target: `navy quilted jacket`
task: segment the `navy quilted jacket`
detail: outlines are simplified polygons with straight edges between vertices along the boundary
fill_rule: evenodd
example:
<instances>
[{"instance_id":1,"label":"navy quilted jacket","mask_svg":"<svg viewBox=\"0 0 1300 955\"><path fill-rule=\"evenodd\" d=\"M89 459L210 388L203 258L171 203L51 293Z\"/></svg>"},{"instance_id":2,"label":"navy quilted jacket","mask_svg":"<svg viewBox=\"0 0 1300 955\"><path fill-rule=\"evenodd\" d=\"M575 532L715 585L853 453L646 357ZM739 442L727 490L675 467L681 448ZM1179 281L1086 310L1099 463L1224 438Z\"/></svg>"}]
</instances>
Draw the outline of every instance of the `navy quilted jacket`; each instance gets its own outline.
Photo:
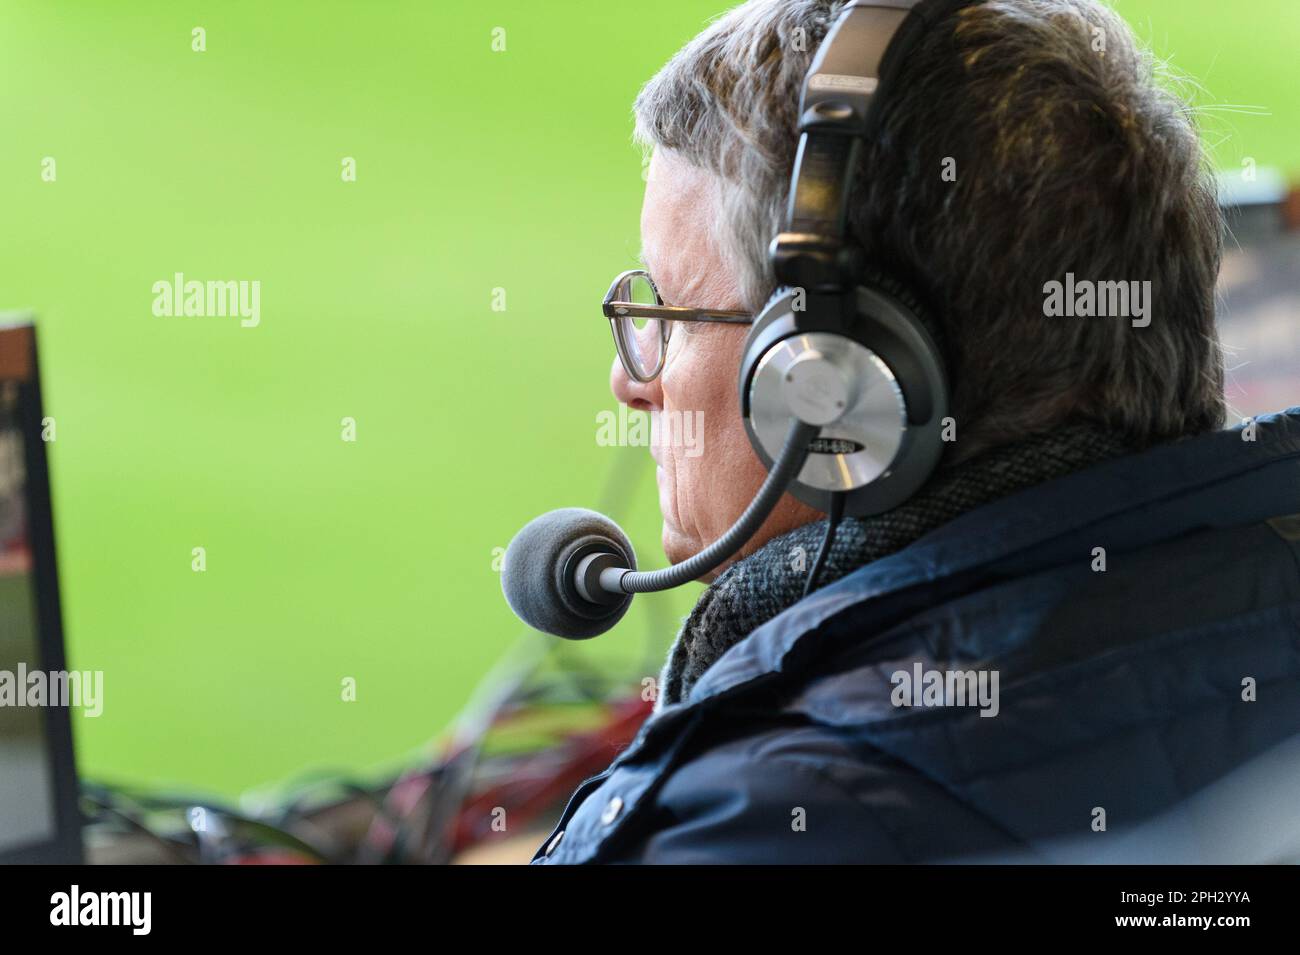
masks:
<instances>
[{"instance_id":1,"label":"navy quilted jacket","mask_svg":"<svg viewBox=\"0 0 1300 955\"><path fill-rule=\"evenodd\" d=\"M1240 429L1213 433L1100 465L975 509L888 558L874 562L801 601L733 647L696 684L687 700L656 713L606 771L580 786L534 863L638 862L688 863L923 862L979 859L1224 861L1225 846L1253 846L1269 857L1268 820L1231 806L1221 787L1237 773L1256 771L1252 792L1273 792L1257 762L1300 739L1300 408L1258 420L1253 441ZM996 700L955 696L965 675L981 676ZM1283 804L1300 816L1300 796L1292 786ZM904 674L931 688L912 697Z\"/></svg>"}]
</instances>

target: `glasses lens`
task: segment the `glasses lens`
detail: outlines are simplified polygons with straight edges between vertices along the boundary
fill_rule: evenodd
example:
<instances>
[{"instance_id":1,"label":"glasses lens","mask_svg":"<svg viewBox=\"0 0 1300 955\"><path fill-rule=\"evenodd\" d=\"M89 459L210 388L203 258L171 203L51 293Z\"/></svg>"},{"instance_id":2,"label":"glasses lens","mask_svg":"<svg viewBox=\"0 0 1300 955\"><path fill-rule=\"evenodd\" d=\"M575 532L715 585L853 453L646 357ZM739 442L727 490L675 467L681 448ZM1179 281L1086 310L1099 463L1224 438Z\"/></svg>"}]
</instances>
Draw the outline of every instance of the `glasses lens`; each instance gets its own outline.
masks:
<instances>
[{"instance_id":1,"label":"glasses lens","mask_svg":"<svg viewBox=\"0 0 1300 955\"><path fill-rule=\"evenodd\" d=\"M650 378L657 374L662 363L666 341L666 325L658 319L628 314L615 318L615 331L625 359L631 364L639 377ZM635 275L624 280L617 293L616 301L633 309L637 306L650 306L662 304L654 287L645 275Z\"/></svg>"}]
</instances>

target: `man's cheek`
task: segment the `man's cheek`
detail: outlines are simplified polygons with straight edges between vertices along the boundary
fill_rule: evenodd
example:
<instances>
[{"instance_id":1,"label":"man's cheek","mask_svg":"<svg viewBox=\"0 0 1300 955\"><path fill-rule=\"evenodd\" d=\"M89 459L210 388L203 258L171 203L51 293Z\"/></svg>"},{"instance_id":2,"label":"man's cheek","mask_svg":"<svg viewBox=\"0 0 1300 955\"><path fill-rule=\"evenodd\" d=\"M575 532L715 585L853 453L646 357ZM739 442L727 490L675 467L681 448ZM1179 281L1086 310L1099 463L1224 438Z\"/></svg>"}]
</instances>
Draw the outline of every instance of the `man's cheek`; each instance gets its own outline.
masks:
<instances>
[{"instance_id":1,"label":"man's cheek","mask_svg":"<svg viewBox=\"0 0 1300 955\"><path fill-rule=\"evenodd\" d=\"M702 410L683 417L683 445L687 457L696 458L700 457L704 454L705 438L705 414Z\"/></svg>"}]
</instances>

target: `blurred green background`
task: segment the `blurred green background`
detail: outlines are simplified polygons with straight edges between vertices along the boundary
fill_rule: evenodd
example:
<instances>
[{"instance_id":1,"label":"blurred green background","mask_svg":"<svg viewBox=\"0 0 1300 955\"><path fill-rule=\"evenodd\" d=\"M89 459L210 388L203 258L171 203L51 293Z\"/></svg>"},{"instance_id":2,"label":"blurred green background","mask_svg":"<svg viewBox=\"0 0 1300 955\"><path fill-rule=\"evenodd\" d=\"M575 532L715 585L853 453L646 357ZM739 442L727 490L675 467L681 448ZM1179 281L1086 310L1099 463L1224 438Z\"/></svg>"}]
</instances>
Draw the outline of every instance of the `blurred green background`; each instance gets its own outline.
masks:
<instances>
[{"instance_id":1,"label":"blurred green background","mask_svg":"<svg viewBox=\"0 0 1300 955\"><path fill-rule=\"evenodd\" d=\"M403 756L443 728L521 629L501 600L495 558L521 523L563 504L613 507L650 567L662 563L654 485L644 450L598 447L595 414L615 406L606 386L613 345L595 302L637 252L642 159L630 141L630 104L640 84L725 5L715 0L632 2L64 2L5 0L0 15L0 309L29 308L39 315L48 412L57 419L53 485L71 666L105 671L105 715L74 719L81 770L98 778L232 793L314 768L375 769ZM1300 173L1295 56L1300 47L1300 9L1293 0L1125 0L1117 5L1144 38L1198 83L1217 164L1235 170L1244 158ZM173 276L261 281L261 325L242 329L237 318L155 318L151 285ZM652 621L665 647L695 590L640 600L618 631L573 651L616 665L639 661ZM191 548L207 548L207 572L191 571ZM357 702L340 701L343 678L357 679ZM356 418L357 441L341 441L341 418ZM341 181L342 158L356 158L357 182ZM206 29L206 53L191 51L193 27ZM57 181L41 181L43 158L55 158ZM633 482L611 495L611 469ZM492 51L495 27L505 28L505 52ZM494 289L505 289L506 311L492 310Z\"/></svg>"}]
</instances>

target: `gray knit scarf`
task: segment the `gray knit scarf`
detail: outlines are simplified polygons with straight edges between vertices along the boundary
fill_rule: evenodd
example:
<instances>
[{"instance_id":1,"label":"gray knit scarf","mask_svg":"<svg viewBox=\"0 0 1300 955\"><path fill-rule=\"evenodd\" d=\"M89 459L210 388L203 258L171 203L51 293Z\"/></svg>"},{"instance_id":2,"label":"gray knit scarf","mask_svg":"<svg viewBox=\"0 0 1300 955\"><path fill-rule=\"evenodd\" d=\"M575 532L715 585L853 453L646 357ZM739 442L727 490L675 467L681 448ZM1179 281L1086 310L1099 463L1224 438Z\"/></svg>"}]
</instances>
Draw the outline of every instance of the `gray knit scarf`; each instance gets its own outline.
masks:
<instances>
[{"instance_id":1,"label":"gray knit scarf","mask_svg":"<svg viewBox=\"0 0 1300 955\"><path fill-rule=\"evenodd\" d=\"M1090 425L1074 425L995 448L955 466L940 468L914 497L890 512L864 519L845 518L838 527L817 584L823 587L864 565L898 551L965 512L1012 493L1132 451L1117 435ZM724 571L702 595L677 636L660 679L659 706L684 700L701 675L733 645L801 599L806 578L825 534L826 519L803 526L772 541Z\"/></svg>"}]
</instances>

